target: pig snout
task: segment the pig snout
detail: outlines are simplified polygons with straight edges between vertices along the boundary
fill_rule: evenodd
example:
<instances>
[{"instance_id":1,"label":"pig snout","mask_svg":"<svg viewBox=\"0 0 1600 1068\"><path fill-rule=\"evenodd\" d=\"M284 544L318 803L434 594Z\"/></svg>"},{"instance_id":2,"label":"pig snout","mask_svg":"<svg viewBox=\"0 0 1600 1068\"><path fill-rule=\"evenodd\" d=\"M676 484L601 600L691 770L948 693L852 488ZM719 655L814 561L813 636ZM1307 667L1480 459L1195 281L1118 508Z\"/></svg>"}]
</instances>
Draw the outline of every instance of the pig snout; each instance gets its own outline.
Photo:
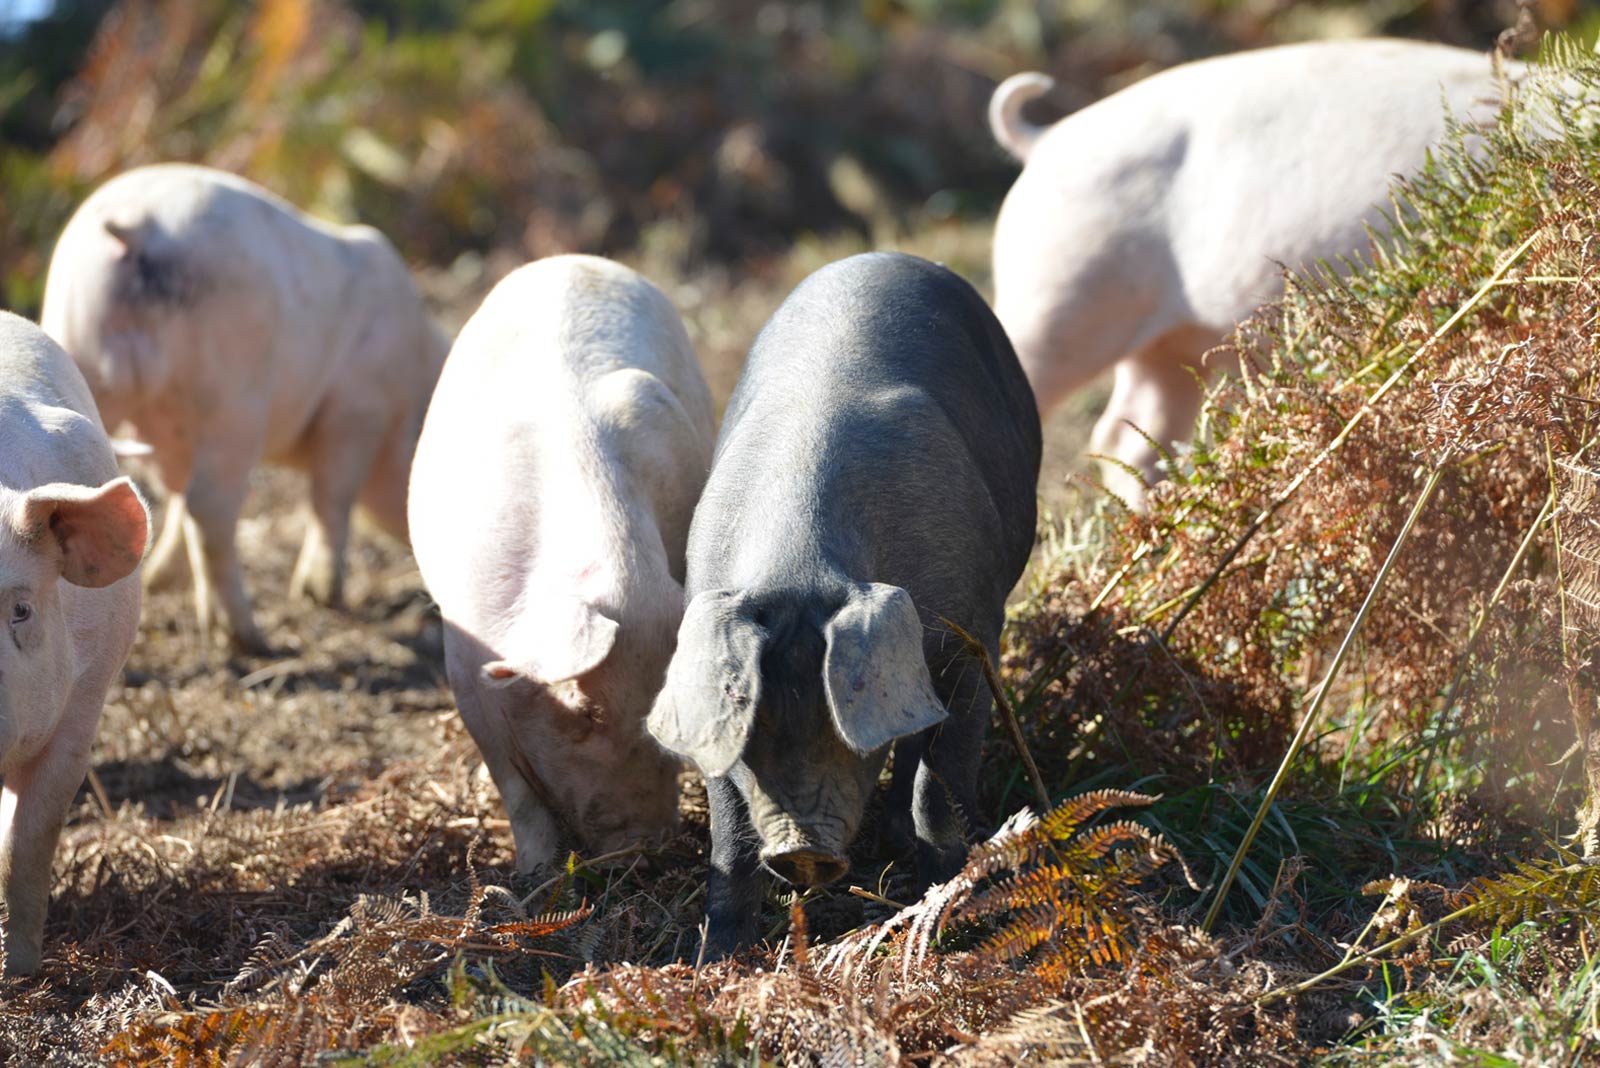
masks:
<instances>
[{"instance_id":1,"label":"pig snout","mask_svg":"<svg viewBox=\"0 0 1600 1068\"><path fill-rule=\"evenodd\" d=\"M791 884L803 887L819 887L835 881L849 868L844 849L853 836L855 820L845 818L847 812L813 811L803 817L791 806L760 804L768 799L758 796L752 805L762 846L759 855L761 861L770 871Z\"/></svg>"},{"instance_id":2,"label":"pig snout","mask_svg":"<svg viewBox=\"0 0 1600 1068\"><path fill-rule=\"evenodd\" d=\"M830 884L844 875L848 868L848 860L834 852L805 845L796 845L773 850L762 850L761 862L775 874L789 883L801 887L820 887Z\"/></svg>"}]
</instances>

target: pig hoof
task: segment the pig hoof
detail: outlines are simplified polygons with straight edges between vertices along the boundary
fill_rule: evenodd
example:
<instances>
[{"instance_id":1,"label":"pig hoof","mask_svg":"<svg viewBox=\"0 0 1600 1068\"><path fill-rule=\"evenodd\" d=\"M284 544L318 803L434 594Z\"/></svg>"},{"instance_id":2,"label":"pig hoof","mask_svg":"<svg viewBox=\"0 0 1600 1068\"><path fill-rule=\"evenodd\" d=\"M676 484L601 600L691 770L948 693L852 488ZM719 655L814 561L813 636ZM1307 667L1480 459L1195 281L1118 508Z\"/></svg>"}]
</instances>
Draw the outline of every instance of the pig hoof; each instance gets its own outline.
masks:
<instances>
[{"instance_id":1,"label":"pig hoof","mask_svg":"<svg viewBox=\"0 0 1600 1068\"><path fill-rule=\"evenodd\" d=\"M34 975L39 969L42 954L40 948L15 943L6 947L4 974L7 977Z\"/></svg>"},{"instance_id":2,"label":"pig hoof","mask_svg":"<svg viewBox=\"0 0 1600 1068\"><path fill-rule=\"evenodd\" d=\"M264 659L275 659L285 655L269 643L258 631L247 634L231 634L229 640L233 651L239 654Z\"/></svg>"},{"instance_id":3,"label":"pig hoof","mask_svg":"<svg viewBox=\"0 0 1600 1068\"><path fill-rule=\"evenodd\" d=\"M741 937L732 925L721 926L713 925L709 929L702 945L699 962L703 964L714 963L728 958L753 939Z\"/></svg>"},{"instance_id":4,"label":"pig hoof","mask_svg":"<svg viewBox=\"0 0 1600 1068\"><path fill-rule=\"evenodd\" d=\"M885 814L878 826L878 850L881 855L887 857L902 857L912 852L915 839L914 828L910 814L905 812Z\"/></svg>"},{"instance_id":5,"label":"pig hoof","mask_svg":"<svg viewBox=\"0 0 1600 1068\"><path fill-rule=\"evenodd\" d=\"M316 577L307 577L291 584L291 598L307 600L317 605L342 611L346 607L342 584L324 576L320 578Z\"/></svg>"},{"instance_id":6,"label":"pig hoof","mask_svg":"<svg viewBox=\"0 0 1600 1068\"><path fill-rule=\"evenodd\" d=\"M917 844L916 861L919 890L924 890L933 885L947 881L959 873L963 868L967 855L966 845L940 848L920 840Z\"/></svg>"}]
</instances>

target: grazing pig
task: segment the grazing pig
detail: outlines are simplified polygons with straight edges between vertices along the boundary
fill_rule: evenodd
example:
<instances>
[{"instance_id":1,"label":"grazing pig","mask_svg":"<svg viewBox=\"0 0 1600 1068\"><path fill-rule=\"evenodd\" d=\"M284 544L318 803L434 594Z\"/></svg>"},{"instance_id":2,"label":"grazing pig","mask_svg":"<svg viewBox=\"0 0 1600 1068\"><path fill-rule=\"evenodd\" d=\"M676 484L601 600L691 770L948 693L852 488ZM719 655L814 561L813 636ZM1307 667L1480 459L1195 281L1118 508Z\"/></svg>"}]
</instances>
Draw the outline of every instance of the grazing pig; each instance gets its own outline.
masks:
<instances>
[{"instance_id":1,"label":"grazing pig","mask_svg":"<svg viewBox=\"0 0 1600 1068\"><path fill-rule=\"evenodd\" d=\"M1368 226L1383 226L1392 176L1418 171L1445 134L1447 109L1458 121L1483 122L1498 113L1506 86L1489 55L1454 48L1390 40L1311 42L1185 64L1142 81L1045 128L1021 118L1023 104L1051 89L1050 78L1031 72L1002 82L989 105L992 133L1025 167L1000 210L993 245L996 306L1044 412L1107 367L1116 364L1112 396L1091 437L1091 451L1128 464L1145 478L1107 464L1105 483L1136 508L1142 506L1143 482L1157 477L1158 453L1144 434L1165 445L1187 435L1199 410L1201 359L1236 323L1281 291L1281 269L1356 256L1369 247ZM1522 66L1507 63L1505 74L1520 75Z\"/></svg>"},{"instance_id":2,"label":"grazing pig","mask_svg":"<svg viewBox=\"0 0 1600 1068\"><path fill-rule=\"evenodd\" d=\"M644 721L667 666L683 609L683 560L690 518L706 474L714 433L710 398L682 322L664 295L634 271L602 258L555 256L521 268L500 282L465 326L443 370L422 431L411 480L409 506L415 557L444 618L446 671L459 709L501 794L513 832L517 867L525 872L551 860L561 832L596 850L611 850L671 826L676 820L676 765L645 733Z\"/></svg>"},{"instance_id":3,"label":"grazing pig","mask_svg":"<svg viewBox=\"0 0 1600 1068\"><path fill-rule=\"evenodd\" d=\"M888 807L890 837L915 838L921 877L944 877L960 864L975 811L976 769L992 702L979 664L941 621L958 623L996 659L1006 597L1027 563L1034 536L1040 429L1033 395L1000 325L978 294L949 270L904 254L872 253L840 261L813 274L789 297L759 335L726 413L712 468L690 532L686 612L666 681L650 715L649 730L669 749L695 762L708 781L712 835L706 952L720 956L753 937L759 902L758 863L797 885L823 885L845 873L845 853L892 742L896 750Z\"/></svg>"},{"instance_id":4,"label":"grazing pig","mask_svg":"<svg viewBox=\"0 0 1600 1068\"><path fill-rule=\"evenodd\" d=\"M118 477L117 464L89 390L68 356L32 323L0 311L0 628L0 849L0 896L7 909L4 937L6 973L32 973L39 966L53 855L67 810L88 769L90 750L107 690L120 671L134 640L142 594L136 576L149 534L147 509L129 480Z\"/></svg>"},{"instance_id":5,"label":"grazing pig","mask_svg":"<svg viewBox=\"0 0 1600 1068\"><path fill-rule=\"evenodd\" d=\"M405 491L415 439L448 344L427 316L405 267L387 240L370 227L338 227L309 218L257 186L230 174L183 164L134 169L103 185L72 216L51 259L42 325L76 359L111 429L128 420L146 444L172 499L145 578L153 584L180 568L179 549L186 542L202 632L209 630L212 589L223 607L228 632L239 648L268 653L242 582L234 532L252 467L264 459L310 473L312 517L290 590L336 606L341 601L352 506L359 501L389 533L406 540Z\"/></svg>"}]
</instances>

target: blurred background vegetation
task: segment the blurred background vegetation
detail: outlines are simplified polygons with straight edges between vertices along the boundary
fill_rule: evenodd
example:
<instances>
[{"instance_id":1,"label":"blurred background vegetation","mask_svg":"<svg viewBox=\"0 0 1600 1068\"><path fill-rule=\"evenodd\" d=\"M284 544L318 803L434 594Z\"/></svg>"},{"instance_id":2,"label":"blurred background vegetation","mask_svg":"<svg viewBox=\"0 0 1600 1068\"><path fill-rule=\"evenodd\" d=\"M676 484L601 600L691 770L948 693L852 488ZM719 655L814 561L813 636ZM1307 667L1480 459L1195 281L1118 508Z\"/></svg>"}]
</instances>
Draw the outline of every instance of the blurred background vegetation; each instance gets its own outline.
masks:
<instances>
[{"instance_id":1,"label":"blurred background vegetation","mask_svg":"<svg viewBox=\"0 0 1600 1068\"><path fill-rule=\"evenodd\" d=\"M484 0L259 0L0 0L0 306L35 316L52 242L72 208L98 183L129 166L164 160L196 160L246 175L320 216L370 222L386 231L418 270L436 308L464 301L529 257L578 250L636 258L683 276L714 270L734 279L773 272L793 245L814 235L853 234L867 241L988 219L1016 172L987 134L984 108L995 81L1018 69L1048 69L1060 82L1053 113L1070 111L1157 69L1201 56L1302 38L1390 33L1487 48L1517 16L1516 0L1141 0ZM1544 28L1589 29L1600 20L1593 0L1538 0L1530 6Z\"/></svg>"}]
</instances>

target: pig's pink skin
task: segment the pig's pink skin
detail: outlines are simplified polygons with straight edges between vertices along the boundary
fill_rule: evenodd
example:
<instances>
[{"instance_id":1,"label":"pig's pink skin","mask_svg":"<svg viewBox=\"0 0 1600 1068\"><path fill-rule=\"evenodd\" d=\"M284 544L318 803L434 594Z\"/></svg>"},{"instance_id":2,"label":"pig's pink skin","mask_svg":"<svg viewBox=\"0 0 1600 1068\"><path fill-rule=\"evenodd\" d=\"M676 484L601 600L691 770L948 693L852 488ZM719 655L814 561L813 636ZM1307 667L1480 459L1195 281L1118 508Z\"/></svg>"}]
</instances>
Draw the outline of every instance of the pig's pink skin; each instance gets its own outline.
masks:
<instances>
[{"instance_id":1,"label":"pig's pink skin","mask_svg":"<svg viewBox=\"0 0 1600 1068\"><path fill-rule=\"evenodd\" d=\"M1014 75L997 89L989 111L995 138L1026 164L998 215L994 246L996 305L1044 413L1108 367L1116 367L1111 399L1091 438L1091 452L1121 460L1152 481L1158 476L1157 453L1143 435L1165 444L1187 437L1199 408L1202 358L1238 321L1282 292L1282 269L1361 255L1371 248L1367 226L1383 227L1393 177L1416 172L1445 134L1447 108L1458 121L1492 120L1504 100L1506 84L1486 54L1436 45L1388 40L1322 42L1271 48L1192 63L1153 76L1044 128L1021 117L1022 104L1049 89L1049 79L1034 73ZM1102 469L1107 486L1137 508L1144 501L1141 479L1109 463ZM1505 63L1505 77L1521 77L1521 64Z\"/></svg>"},{"instance_id":2,"label":"pig's pink skin","mask_svg":"<svg viewBox=\"0 0 1600 1068\"><path fill-rule=\"evenodd\" d=\"M253 652L267 652L242 582L234 533L251 469L263 461L296 467L310 474L312 519L292 583L292 593L340 604L351 511L358 501L391 534L406 539L405 490L416 435L447 347L392 245L373 228L324 224L242 178L203 167L160 164L127 172L97 189L69 221L51 261L41 324L73 356L113 430L125 421L145 445L173 500L145 576L153 584L181 571L186 544L202 629L208 629L213 590L234 643Z\"/></svg>"},{"instance_id":3,"label":"pig's pink skin","mask_svg":"<svg viewBox=\"0 0 1600 1068\"><path fill-rule=\"evenodd\" d=\"M463 329L446 363L424 425L412 474L409 505L414 553L444 619L448 675L458 704L502 796L512 827L518 868L528 871L552 859L561 826L577 834L578 844L600 852L648 838L676 822L676 765L644 731L644 722L672 654L683 609L682 582L688 524L707 472L714 435L710 398L683 325L664 294L622 265L589 256L556 256L518 269L499 284Z\"/></svg>"},{"instance_id":4,"label":"pig's pink skin","mask_svg":"<svg viewBox=\"0 0 1600 1068\"><path fill-rule=\"evenodd\" d=\"M138 571L149 534L148 515L132 484L121 478L93 399L73 362L32 323L0 311L0 778L0 898L8 909L4 937L7 974L31 973L39 966L53 854L68 808L88 769L90 749L107 690L121 670L136 633L142 599Z\"/></svg>"}]
</instances>

